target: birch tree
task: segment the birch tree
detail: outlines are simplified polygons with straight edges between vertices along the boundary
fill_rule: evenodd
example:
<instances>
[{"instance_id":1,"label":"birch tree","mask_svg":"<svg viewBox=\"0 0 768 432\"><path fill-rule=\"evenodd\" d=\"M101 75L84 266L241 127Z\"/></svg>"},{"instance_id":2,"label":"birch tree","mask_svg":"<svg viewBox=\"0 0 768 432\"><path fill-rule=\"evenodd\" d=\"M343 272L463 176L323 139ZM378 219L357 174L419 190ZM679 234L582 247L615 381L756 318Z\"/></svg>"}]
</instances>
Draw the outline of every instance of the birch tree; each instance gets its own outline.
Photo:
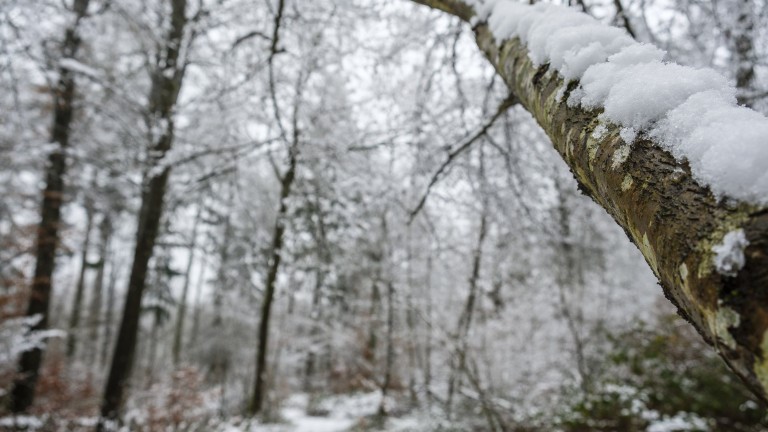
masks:
<instances>
[{"instance_id":1,"label":"birch tree","mask_svg":"<svg viewBox=\"0 0 768 432\"><path fill-rule=\"evenodd\" d=\"M534 62L531 57L532 50L518 37L497 40L484 15L480 17L474 7L482 10L483 4L458 0L414 0L419 3L455 16L472 25L477 44L519 102L536 120L570 168L581 190L608 212L640 250L662 285L665 295L678 309L678 313L691 323L706 341L713 346L734 371L761 399L766 400L768 385L768 318L768 299L763 291L768 279L768 213L760 201L743 198L721 200L722 192L713 192L714 187L696 178L689 163L675 158L658 137L639 135L636 140L622 132L622 125L601 121L601 109L590 109L567 103L570 91L575 90L579 83L564 78L563 74L547 62ZM722 267L722 259L735 259L734 271ZM644 106L637 104L638 116Z\"/></svg>"}]
</instances>

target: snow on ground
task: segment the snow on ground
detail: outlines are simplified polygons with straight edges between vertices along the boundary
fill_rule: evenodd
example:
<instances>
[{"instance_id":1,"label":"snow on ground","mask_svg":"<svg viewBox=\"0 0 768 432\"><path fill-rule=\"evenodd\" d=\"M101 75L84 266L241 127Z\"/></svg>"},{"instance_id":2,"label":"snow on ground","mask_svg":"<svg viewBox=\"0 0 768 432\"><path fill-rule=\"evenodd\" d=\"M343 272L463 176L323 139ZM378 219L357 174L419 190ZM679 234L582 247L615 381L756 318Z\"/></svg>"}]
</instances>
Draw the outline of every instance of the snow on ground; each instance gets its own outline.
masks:
<instances>
[{"instance_id":1,"label":"snow on ground","mask_svg":"<svg viewBox=\"0 0 768 432\"><path fill-rule=\"evenodd\" d=\"M12 416L0 418L0 427L5 428L9 428L9 430L16 428L20 430L28 429L29 430L35 430L41 428L43 425L43 420L37 417L31 416L25 416Z\"/></svg>"},{"instance_id":2,"label":"snow on ground","mask_svg":"<svg viewBox=\"0 0 768 432\"><path fill-rule=\"evenodd\" d=\"M291 425L290 430L297 432L339 432L349 430L355 423L355 419L334 417L318 417L306 415L305 411L299 408L287 408L282 411L285 420ZM258 428L252 430L255 432Z\"/></svg>"},{"instance_id":3,"label":"snow on ground","mask_svg":"<svg viewBox=\"0 0 768 432\"><path fill-rule=\"evenodd\" d=\"M370 392L351 395L329 396L314 404L314 412L323 412L327 415L309 415L306 410L310 404L309 397L305 394L294 395L283 402L283 407L280 412L283 422L272 424L250 424L246 422L233 421L220 427L217 432L344 432L352 430L361 425L370 426L373 421L372 417L377 413L381 396L379 392ZM383 430L394 432L404 432L428 430L429 417L419 412L414 415L400 418L394 417L388 418ZM394 405L394 401L388 400L388 406Z\"/></svg>"},{"instance_id":4,"label":"snow on ground","mask_svg":"<svg viewBox=\"0 0 768 432\"><path fill-rule=\"evenodd\" d=\"M605 25L576 9L545 3L530 4L509 0L467 0L477 11L476 20L485 20L498 41L517 37L527 46L531 60L537 65L548 63L567 81L578 80L580 86L569 96L568 105L603 110L600 119L622 127L622 137L631 142L639 135L652 138L656 144L671 152L679 162L688 161L694 178L700 183L709 187L717 197L735 199L763 205L768 204L768 118L736 103L736 89L727 79L712 69L697 69L663 61L666 52L651 45L636 42L623 30Z\"/></svg>"},{"instance_id":5,"label":"snow on ground","mask_svg":"<svg viewBox=\"0 0 768 432\"><path fill-rule=\"evenodd\" d=\"M436 420L425 411L415 411L403 417L388 416L385 423L377 428L374 417L378 410L381 396L380 392L372 392L347 395L329 396L310 404L309 397L305 394L294 395L283 401L280 413L281 422L263 423L239 417L234 417L219 421L214 419L201 423L192 423L189 430L208 430L212 432L346 432L356 430L362 426L367 430L378 430L390 432L413 432L431 430ZM11 429L15 427L25 431L39 431L46 430L47 417L22 416L12 417L0 417L0 430ZM58 424L59 430L75 431L86 430L90 431L97 422L96 418L69 419ZM313 413L323 413L323 415L310 415L307 410L311 404ZM388 399L387 407L395 406L395 400ZM128 432L130 426L123 426L119 432Z\"/></svg>"}]
</instances>

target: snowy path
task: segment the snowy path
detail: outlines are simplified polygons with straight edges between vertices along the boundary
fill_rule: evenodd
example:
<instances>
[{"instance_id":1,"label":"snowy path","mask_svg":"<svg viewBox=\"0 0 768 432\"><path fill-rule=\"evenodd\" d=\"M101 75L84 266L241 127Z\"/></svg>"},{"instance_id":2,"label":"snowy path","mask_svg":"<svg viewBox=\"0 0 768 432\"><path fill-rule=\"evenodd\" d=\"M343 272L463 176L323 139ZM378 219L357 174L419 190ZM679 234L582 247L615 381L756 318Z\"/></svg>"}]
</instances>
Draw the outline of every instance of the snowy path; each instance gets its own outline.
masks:
<instances>
[{"instance_id":1,"label":"snowy path","mask_svg":"<svg viewBox=\"0 0 768 432\"><path fill-rule=\"evenodd\" d=\"M292 432L342 432L351 428L356 423L355 419L334 417L319 417L307 416L302 408L285 408L282 412L285 419L293 425Z\"/></svg>"}]
</instances>

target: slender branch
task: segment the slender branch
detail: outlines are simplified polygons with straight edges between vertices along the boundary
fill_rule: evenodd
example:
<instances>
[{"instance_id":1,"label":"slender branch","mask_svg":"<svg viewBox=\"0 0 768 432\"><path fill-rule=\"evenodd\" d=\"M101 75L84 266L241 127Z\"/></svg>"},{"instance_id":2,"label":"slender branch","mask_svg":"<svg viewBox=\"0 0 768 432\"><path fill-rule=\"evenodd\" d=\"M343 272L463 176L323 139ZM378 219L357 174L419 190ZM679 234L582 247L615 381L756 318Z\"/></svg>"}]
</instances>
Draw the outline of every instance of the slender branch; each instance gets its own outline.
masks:
<instances>
[{"instance_id":1,"label":"slender branch","mask_svg":"<svg viewBox=\"0 0 768 432\"><path fill-rule=\"evenodd\" d=\"M279 31L282 21L284 6L284 0L279 0L278 9L275 16L273 29L272 42L270 48L270 53L268 59L268 72L270 96L273 108L275 119L283 139L287 141L287 134L281 118L279 105L277 99L277 94L274 69L274 59L277 54L281 52L278 48L279 36Z\"/></svg>"},{"instance_id":2,"label":"slender branch","mask_svg":"<svg viewBox=\"0 0 768 432\"><path fill-rule=\"evenodd\" d=\"M410 224L424 206L432 188L439 180L441 176L457 157L469 148L479 139L485 135L499 117L511 107L519 103L518 98L511 93L499 106L496 112L476 133L470 136L463 142L450 151L446 159L443 163L433 175L427 187L425 192L416 207L410 212L409 217L408 224Z\"/></svg>"},{"instance_id":3,"label":"slender branch","mask_svg":"<svg viewBox=\"0 0 768 432\"><path fill-rule=\"evenodd\" d=\"M621 20L623 26L633 39L637 38L636 34L621 1L622 0L614 0L614 5L616 9L616 18Z\"/></svg>"},{"instance_id":4,"label":"slender branch","mask_svg":"<svg viewBox=\"0 0 768 432\"><path fill-rule=\"evenodd\" d=\"M270 40L271 38L263 33L259 31L254 30L236 39L231 48L234 49L242 43L246 41L255 37L260 38L264 40Z\"/></svg>"},{"instance_id":5,"label":"slender branch","mask_svg":"<svg viewBox=\"0 0 768 432\"><path fill-rule=\"evenodd\" d=\"M464 2L455 0L412 0L415 2L436 9L443 11L456 16L463 20L468 22L475 14L475 12L473 8Z\"/></svg>"}]
</instances>

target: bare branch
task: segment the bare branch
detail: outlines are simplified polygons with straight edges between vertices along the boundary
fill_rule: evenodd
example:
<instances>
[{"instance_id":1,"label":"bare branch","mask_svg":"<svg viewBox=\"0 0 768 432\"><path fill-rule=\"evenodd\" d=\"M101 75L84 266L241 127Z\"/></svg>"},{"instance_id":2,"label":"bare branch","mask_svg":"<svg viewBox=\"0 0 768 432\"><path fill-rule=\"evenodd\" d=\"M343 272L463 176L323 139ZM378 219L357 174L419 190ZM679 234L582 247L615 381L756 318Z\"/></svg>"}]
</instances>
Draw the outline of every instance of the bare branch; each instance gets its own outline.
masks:
<instances>
[{"instance_id":1,"label":"bare branch","mask_svg":"<svg viewBox=\"0 0 768 432\"><path fill-rule=\"evenodd\" d=\"M428 197L432 187L439 181L440 177L456 158L469 148L479 139L485 135L499 117L510 107L519 103L518 99L511 93L499 106L493 116L475 133L470 136L452 150L449 153L446 159L443 163L433 175L427 186L426 190L416 207L410 213L408 223L409 225L424 206Z\"/></svg>"}]
</instances>

